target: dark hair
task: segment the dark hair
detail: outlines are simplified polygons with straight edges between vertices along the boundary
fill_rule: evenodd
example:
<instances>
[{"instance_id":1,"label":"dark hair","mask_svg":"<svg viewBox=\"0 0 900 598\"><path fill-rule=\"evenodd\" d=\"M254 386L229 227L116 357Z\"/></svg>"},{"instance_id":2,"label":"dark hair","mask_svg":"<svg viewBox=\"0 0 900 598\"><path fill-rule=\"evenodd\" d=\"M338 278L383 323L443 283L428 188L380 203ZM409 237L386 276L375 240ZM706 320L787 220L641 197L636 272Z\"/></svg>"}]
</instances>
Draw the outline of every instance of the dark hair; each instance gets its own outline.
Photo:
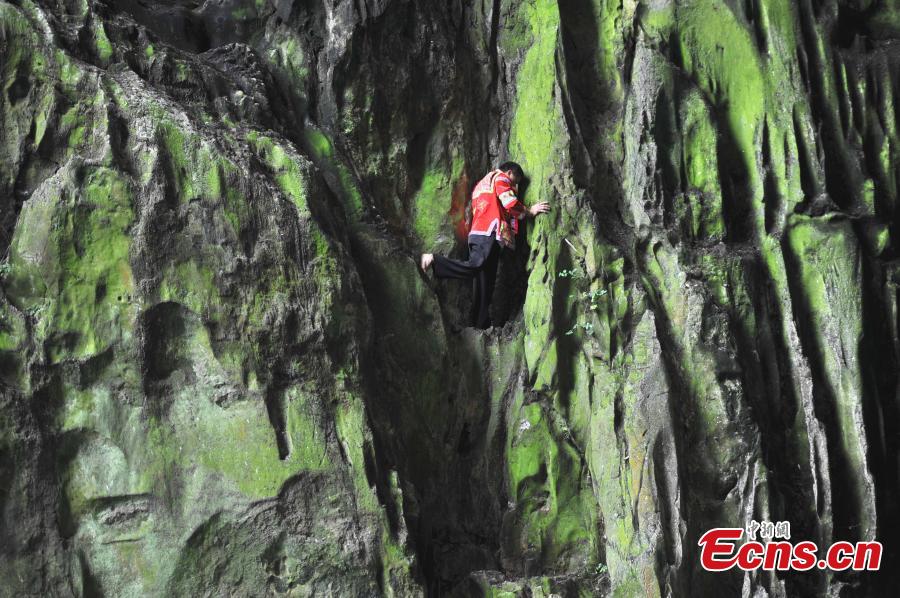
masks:
<instances>
[{"instance_id":1,"label":"dark hair","mask_svg":"<svg viewBox=\"0 0 900 598\"><path fill-rule=\"evenodd\" d=\"M506 172L512 172L515 178L521 182L524 178L524 173L522 168L517 162L508 161L503 163L499 166L499 170Z\"/></svg>"}]
</instances>

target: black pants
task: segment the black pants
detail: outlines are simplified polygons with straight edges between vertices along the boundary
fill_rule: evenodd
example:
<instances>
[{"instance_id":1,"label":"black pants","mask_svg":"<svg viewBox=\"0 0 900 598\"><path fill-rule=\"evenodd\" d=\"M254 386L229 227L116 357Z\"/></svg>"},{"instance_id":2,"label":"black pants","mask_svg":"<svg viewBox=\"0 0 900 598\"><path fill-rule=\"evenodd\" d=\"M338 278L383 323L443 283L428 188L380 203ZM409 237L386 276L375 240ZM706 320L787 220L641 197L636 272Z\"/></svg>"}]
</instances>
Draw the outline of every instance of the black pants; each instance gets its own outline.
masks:
<instances>
[{"instance_id":1,"label":"black pants","mask_svg":"<svg viewBox=\"0 0 900 598\"><path fill-rule=\"evenodd\" d=\"M484 329L490 327L491 323L489 310L495 282L501 248L494 236L472 235L469 239L469 258L464 261L435 255L433 264L434 274L438 278L473 279L473 302L470 314L471 325L477 328Z\"/></svg>"}]
</instances>

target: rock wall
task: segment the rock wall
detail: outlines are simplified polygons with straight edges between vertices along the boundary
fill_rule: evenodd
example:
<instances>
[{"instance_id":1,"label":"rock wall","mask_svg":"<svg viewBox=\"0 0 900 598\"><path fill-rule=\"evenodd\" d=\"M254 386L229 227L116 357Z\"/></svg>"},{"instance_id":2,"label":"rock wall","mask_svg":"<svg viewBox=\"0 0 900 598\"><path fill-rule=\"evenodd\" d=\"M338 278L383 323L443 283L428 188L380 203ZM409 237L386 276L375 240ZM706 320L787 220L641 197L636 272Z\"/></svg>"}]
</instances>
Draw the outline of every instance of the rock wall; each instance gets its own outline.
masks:
<instances>
[{"instance_id":1,"label":"rock wall","mask_svg":"<svg viewBox=\"0 0 900 598\"><path fill-rule=\"evenodd\" d=\"M149 596L291 595L386 596L885 596L897 585L900 423L898 298L900 6L896 0L322 0L220 0L149 3L133 0L0 0L0 513L0 586L4 595ZM491 331L466 329L467 286L424 277L415 264L420 251L464 254L464 210L471 187L487 169L509 157L526 168L525 202L550 201L554 210L529 225L501 265ZM742 526L751 519L790 520L793 539L882 541L883 572L705 573L699 566L697 539L712 526Z\"/></svg>"}]
</instances>

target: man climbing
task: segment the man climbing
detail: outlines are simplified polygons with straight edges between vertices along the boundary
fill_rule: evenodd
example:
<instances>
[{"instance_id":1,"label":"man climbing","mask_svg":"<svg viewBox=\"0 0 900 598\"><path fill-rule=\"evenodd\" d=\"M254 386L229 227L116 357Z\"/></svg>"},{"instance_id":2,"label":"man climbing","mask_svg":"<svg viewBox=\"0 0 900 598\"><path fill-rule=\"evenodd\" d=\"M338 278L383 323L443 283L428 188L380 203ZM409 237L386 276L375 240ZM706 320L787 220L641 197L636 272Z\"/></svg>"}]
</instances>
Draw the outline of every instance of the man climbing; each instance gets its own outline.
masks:
<instances>
[{"instance_id":1,"label":"man climbing","mask_svg":"<svg viewBox=\"0 0 900 598\"><path fill-rule=\"evenodd\" d=\"M436 278L474 279L473 302L470 319L474 327L484 329L491 326L489 310L500 254L502 247L513 248L518 227L518 221L529 215L535 217L549 211L549 203L541 202L527 208L517 198L518 185L525 177L522 169L516 162L504 162L499 168L488 173L475 187L472 194L472 218L468 236L469 256L467 260L458 260L428 253L422 254L420 264L423 272L432 266Z\"/></svg>"}]
</instances>

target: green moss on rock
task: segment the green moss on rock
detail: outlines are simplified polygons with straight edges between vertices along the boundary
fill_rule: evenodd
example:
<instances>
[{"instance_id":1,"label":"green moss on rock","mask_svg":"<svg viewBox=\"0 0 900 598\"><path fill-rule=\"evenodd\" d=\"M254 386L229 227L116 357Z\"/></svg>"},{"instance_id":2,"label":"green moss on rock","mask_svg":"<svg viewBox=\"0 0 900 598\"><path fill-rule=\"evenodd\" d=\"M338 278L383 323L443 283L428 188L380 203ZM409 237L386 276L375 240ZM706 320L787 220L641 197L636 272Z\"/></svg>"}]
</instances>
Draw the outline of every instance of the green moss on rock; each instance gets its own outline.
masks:
<instances>
[{"instance_id":1,"label":"green moss on rock","mask_svg":"<svg viewBox=\"0 0 900 598\"><path fill-rule=\"evenodd\" d=\"M64 186L55 190L49 189L26 208L20 217L23 221L14 238L10 256L9 297L22 308L41 310L38 333L53 361L69 357L87 357L103 351L131 328L129 323L134 316L133 298L134 292L129 256L131 242L128 233L133 220L131 192L127 181L114 171L104 168L93 168L85 173L83 187L74 189Z\"/></svg>"},{"instance_id":2,"label":"green moss on rock","mask_svg":"<svg viewBox=\"0 0 900 598\"><path fill-rule=\"evenodd\" d=\"M451 211L452 191L455 183L462 174L464 164L461 158L457 157L446 167L439 167L426 171L413 203L413 209L414 215L413 226L420 239L425 247L433 247L439 244L445 247L450 241L447 236L452 235L453 227L449 217Z\"/></svg>"}]
</instances>

